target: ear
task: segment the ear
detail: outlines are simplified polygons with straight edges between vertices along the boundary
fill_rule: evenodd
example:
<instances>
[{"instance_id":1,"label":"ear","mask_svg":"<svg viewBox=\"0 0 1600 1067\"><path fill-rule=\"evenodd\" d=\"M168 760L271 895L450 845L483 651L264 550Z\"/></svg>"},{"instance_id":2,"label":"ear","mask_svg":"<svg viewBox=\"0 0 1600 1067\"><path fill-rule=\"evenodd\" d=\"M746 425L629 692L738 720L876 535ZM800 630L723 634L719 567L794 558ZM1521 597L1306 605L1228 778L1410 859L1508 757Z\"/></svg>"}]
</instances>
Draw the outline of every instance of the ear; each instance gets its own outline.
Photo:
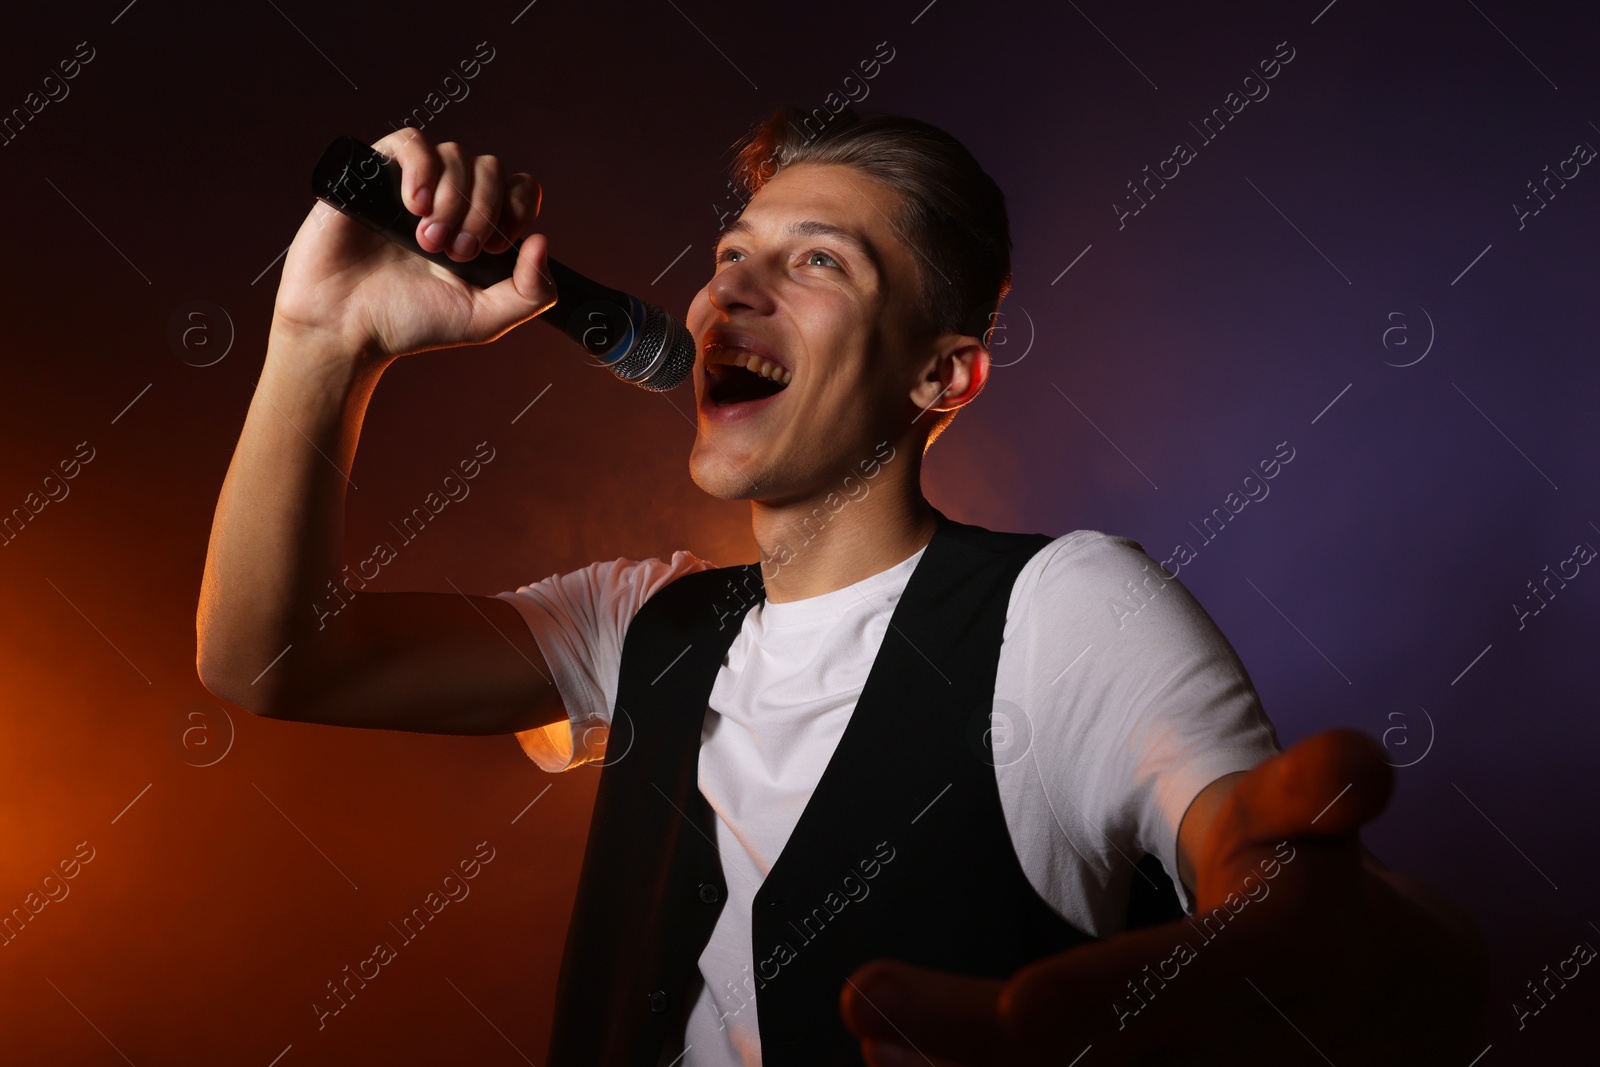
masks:
<instances>
[{"instance_id":1,"label":"ear","mask_svg":"<svg viewBox=\"0 0 1600 1067\"><path fill-rule=\"evenodd\" d=\"M951 333L934 340L932 353L924 365L909 397L912 403L921 410L947 411L959 408L976 398L987 380L990 368L990 354L980 338L974 336Z\"/></svg>"}]
</instances>

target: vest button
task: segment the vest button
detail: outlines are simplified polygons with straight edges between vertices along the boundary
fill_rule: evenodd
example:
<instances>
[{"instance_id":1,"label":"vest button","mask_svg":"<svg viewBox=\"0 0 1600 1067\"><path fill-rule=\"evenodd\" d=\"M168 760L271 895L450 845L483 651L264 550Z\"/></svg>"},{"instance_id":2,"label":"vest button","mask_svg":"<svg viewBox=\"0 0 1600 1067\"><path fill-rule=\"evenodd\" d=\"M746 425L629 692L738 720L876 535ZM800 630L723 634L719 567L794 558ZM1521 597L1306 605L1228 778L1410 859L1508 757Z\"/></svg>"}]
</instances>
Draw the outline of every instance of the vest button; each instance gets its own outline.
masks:
<instances>
[{"instance_id":1,"label":"vest button","mask_svg":"<svg viewBox=\"0 0 1600 1067\"><path fill-rule=\"evenodd\" d=\"M699 898L704 902L708 904L716 903L720 897L718 887L712 883L706 882L699 885L698 890Z\"/></svg>"},{"instance_id":2,"label":"vest button","mask_svg":"<svg viewBox=\"0 0 1600 1067\"><path fill-rule=\"evenodd\" d=\"M660 1013L666 1011L668 1004L668 998L665 991L657 990L648 995L649 1004L651 1012Z\"/></svg>"}]
</instances>

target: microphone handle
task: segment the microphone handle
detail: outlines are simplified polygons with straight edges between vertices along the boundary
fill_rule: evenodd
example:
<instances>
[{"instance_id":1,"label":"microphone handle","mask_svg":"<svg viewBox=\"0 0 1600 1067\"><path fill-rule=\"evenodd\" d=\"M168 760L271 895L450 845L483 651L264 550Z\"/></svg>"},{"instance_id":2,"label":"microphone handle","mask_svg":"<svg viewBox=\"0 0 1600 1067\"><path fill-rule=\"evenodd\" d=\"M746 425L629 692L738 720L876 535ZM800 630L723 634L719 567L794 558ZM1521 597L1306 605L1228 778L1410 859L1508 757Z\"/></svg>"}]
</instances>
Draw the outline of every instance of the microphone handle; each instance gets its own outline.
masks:
<instances>
[{"instance_id":1,"label":"microphone handle","mask_svg":"<svg viewBox=\"0 0 1600 1067\"><path fill-rule=\"evenodd\" d=\"M353 137L343 135L335 139L322 156L313 175L313 195L329 205L404 248L444 268L480 289L512 276L522 240L502 253L482 253L462 263L452 260L443 252L427 252L418 245L415 234L420 219L405 208L401 193L402 171L397 162ZM623 360L634 347L647 320L647 306L636 297L597 283L547 256L548 271L557 288L557 302L537 317L564 332L600 362L610 365Z\"/></svg>"}]
</instances>

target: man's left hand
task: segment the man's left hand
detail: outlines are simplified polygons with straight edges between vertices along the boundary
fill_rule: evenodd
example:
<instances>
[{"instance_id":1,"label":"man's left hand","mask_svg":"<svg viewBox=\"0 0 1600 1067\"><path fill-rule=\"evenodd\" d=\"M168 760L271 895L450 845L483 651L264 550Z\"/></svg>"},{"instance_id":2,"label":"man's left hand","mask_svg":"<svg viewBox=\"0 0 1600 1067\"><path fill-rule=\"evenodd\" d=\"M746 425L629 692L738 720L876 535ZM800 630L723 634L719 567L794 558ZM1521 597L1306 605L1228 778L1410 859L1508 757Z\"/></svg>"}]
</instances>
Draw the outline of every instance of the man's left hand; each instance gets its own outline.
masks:
<instances>
[{"instance_id":1,"label":"man's left hand","mask_svg":"<svg viewBox=\"0 0 1600 1067\"><path fill-rule=\"evenodd\" d=\"M1237 778L1194 859L1196 909L1184 920L1109 937L1032 963L1005 981L944 973L877 959L854 971L841 992L841 1012L872 1067L914 1064L941 1067L1033 1064L1070 1065L1092 1048L1082 1067L1128 1064L1366 1064L1465 1064L1484 1049L1483 1004L1489 972L1482 935L1457 906L1429 886L1376 865L1361 846L1357 830L1384 810L1393 787L1393 773L1376 741L1353 729L1331 729L1309 737Z\"/></svg>"}]
</instances>

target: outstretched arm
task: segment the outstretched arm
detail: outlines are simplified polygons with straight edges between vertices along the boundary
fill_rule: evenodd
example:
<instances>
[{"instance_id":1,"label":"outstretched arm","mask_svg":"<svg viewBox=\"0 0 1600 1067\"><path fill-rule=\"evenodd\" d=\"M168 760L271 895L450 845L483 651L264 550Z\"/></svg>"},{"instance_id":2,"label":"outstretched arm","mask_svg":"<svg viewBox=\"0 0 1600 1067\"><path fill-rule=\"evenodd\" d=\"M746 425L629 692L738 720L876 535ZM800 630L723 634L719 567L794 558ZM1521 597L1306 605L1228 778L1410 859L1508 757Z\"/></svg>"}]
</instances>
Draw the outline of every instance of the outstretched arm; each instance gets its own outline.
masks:
<instances>
[{"instance_id":1,"label":"outstretched arm","mask_svg":"<svg viewBox=\"0 0 1600 1067\"><path fill-rule=\"evenodd\" d=\"M1095 1063L1277 1064L1322 1056L1340 1064L1466 1063L1481 1051L1488 959L1481 933L1459 907L1423 882L1383 869L1359 841L1358 829L1381 813L1393 787L1393 774L1376 742L1355 730L1333 729L1314 735L1245 773L1220 778L1183 836L1197 909L1176 923L1129 932L1030 964L1006 982L940 973L890 961L873 961L853 974L841 993L845 1022L862 1039L869 1064L985 1065L1068 1062L1092 1045Z\"/></svg>"}]
</instances>

